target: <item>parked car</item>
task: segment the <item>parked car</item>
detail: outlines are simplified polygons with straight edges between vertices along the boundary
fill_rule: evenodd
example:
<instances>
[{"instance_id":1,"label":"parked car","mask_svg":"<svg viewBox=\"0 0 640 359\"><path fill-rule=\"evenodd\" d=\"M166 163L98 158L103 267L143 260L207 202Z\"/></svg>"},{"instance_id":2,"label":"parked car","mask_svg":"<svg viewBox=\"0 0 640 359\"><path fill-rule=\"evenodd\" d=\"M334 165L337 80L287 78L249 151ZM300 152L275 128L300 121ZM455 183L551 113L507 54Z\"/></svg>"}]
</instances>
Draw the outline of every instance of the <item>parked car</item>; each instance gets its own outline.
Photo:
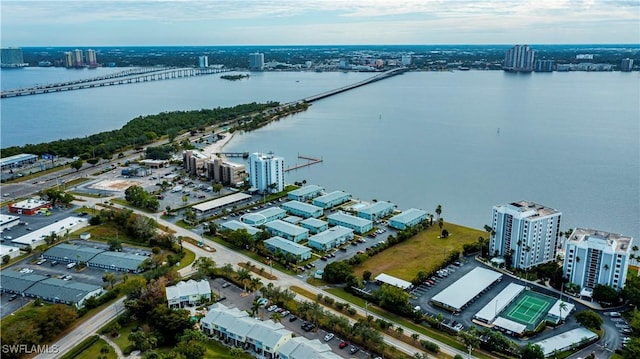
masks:
<instances>
[{"instance_id":1,"label":"parked car","mask_svg":"<svg viewBox=\"0 0 640 359\"><path fill-rule=\"evenodd\" d=\"M267 309L269 312L272 312L278 309L278 306L274 305L269 306Z\"/></svg>"},{"instance_id":2,"label":"parked car","mask_svg":"<svg viewBox=\"0 0 640 359\"><path fill-rule=\"evenodd\" d=\"M289 319L290 322L296 321L298 319L297 316L293 315L295 316L291 316Z\"/></svg>"},{"instance_id":3,"label":"parked car","mask_svg":"<svg viewBox=\"0 0 640 359\"><path fill-rule=\"evenodd\" d=\"M332 333L328 333L326 336L325 334L324 341L327 342L334 338L336 336Z\"/></svg>"},{"instance_id":4,"label":"parked car","mask_svg":"<svg viewBox=\"0 0 640 359\"><path fill-rule=\"evenodd\" d=\"M348 342L344 341L341 341L340 345L339 343L339 348L342 349L348 346Z\"/></svg>"},{"instance_id":5,"label":"parked car","mask_svg":"<svg viewBox=\"0 0 640 359\"><path fill-rule=\"evenodd\" d=\"M351 346L350 349L350 353L353 354L354 354L359 351L359 348L355 346Z\"/></svg>"}]
</instances>

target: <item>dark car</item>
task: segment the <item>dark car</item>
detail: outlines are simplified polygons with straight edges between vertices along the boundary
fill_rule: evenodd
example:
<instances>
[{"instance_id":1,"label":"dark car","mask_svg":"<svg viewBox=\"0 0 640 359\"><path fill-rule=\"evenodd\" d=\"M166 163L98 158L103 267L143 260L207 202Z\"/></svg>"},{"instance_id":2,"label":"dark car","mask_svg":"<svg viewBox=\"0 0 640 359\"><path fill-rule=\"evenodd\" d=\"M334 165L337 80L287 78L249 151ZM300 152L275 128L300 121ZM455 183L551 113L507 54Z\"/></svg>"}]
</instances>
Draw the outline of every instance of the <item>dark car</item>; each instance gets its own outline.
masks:
<instances>
[{"instance_id":1,"label":"dark car","mask_svg":"<svg viewBox=\"0 0 640 359\"><path fill-rule=\"evenodd\" d=\"M12 294L9 298L8 300L11 301L15 300L17 298L17 294Z\"/></svg>"},{"instance_id":2,"label":"dark car","mask_svg":"<svg viewBox=\"0 0 640 359\"><path fill-rule=\"evenodd\" d=\"M359 351L359 348L355 346L351 346L350 349L350 353L353 354Z\"/></svg>"},{"instance_id":3,"label":"dark car","mask_svg":"<svg viewBox=\"0 0 640 359\"><path fill-rule=\"evenodd\" d=\"M296 316L291 316L289 319L290 322L292 322L298 319Z\"/></svg>"}]
</instances>

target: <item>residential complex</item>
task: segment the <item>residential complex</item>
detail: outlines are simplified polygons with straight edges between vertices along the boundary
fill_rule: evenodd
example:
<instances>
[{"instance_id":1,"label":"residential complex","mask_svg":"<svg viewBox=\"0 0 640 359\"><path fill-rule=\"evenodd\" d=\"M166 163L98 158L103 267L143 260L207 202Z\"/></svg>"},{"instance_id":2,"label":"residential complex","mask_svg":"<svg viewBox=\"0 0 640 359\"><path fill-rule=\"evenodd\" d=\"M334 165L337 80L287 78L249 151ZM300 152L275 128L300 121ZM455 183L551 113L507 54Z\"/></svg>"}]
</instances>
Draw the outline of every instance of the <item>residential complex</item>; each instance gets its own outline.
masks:
<instances>
[{"instance_id":1,"label":"residential complex","mask_svg":"<svg viewBox=\"0 0 640 359\"><path fill-rule=\"evenodd\" d=\"M345 227L339 226L335 226L333 227L310 237L308 241L308 246L320 251L327 251L338 246L343 244L348 241L353 239L354 235L353 230Z\"/></svg>"},{"instance_id":2,"label":"residential complex","mask_svg":"<svg viewBox=\"0 0 640 359\"><path fill-rule=\"evenodd\" d=\"M273 237L264 241L265 248L270 251L274 253L280 253L284 256L294 258L293 262L298 262L306 260L311 258L311 249L305 246L283 238L278 236Z\"/></svg>"},{"instance_id":3,"label":"residential complex","mask_svg":"<svg viewBox=\"0 0 640 359\"><path fill-rule=\"evenodd\" d=\"M287 222L280 220L274 220L276 221L267 222L265 225L266 230L271 234L275 236L279 236L296 243L304 240L309 237L309 230Z\"/></svg>"},{"instance_id":4,"label":"residential complex","mask_svg":"<svg viewBox=\"0 0 640 359\"><path fill-rule=\"evenodd\" d=\"M511 256L511 263L514 268L525 269L555 260L559 242L561 212L529 201L521 201L492 207L492 231L496 233L491 237L490 244L491 254L507 258Z\"/></svg>"},{"instance_id":5,"label":"residential complex","mask_svg":"<svg viewBox=\"0 0 640 359\"><path fill-rule=\"evenodd\" d=\"M211 290L209 282L204 279L199 281L191 280L178 282L176 285L166 287L165 289L168 305L171 308L181 308L185 306L192 306L211 299Z\"/></svg>"},{"instance_id":6,"label":"residential complex","mask_svg":"<svg viewBox=\"0 0 640 359\"><path fill-rule=\"evenodd\" d=\"M249 157L249 164L250 184L253 189L262 193L267 192L271 193L284 191L284 159L281 157L274 156L273 153L252 153Z\"/></svg>"},{"instance_id":7,"label":"residential complex","mask_svg":"<svg viewBox=\"0 0 640 359\"><path fill-rule=\"evenodd\" d=\"M412 208L401 212L401 213L390 218L388 222L390 227L397 229L402 230L415 225L427 219L429 214L425 211L418 209Z\"/></svg>"},{"instance_id":8,"label":"residential complex","mask_svg":"<svg viewBox=\"0 0 640 359\"><path fill-rule=\"evenodd\" d=\"M293 200L285 203L281 207L291 215L298 216L304 218L320 218L323 214L323 209L320 207L306 203Z\"/></svg>"},{"instance_id":9,"label":"residential complex","mask_svg":"<svg viewBox=\"0 0 640 359\"><path fill-rule=\"evenodd\" d=\"M504 63L503 68L505 71L516 72L529 72L533 71L534 67L534 57L535 53L534 50L530 49L528 45L516 45L508 50L505 55Z\"/></svg>"},{"instance_id":10,"label":"residential complex","mask_svg":"<svg viewBox=\"0 0 640 359\"><path fill-rule=\"evenodd\" d=\"M344 213L339 212L328 216L327 218L330 225L339 225L351 229L357 233L360 234L370 231L373 227L373 222L370 220L361 218Z\"/></svg>"},{"instance_id":11,"label":"residential complex","mask_svg":"<svg viewBox=\"0 0 640 359\"><path fill-rule=\"evenodd\" d=\"M341 191L335 191L318 197L313 200L313 205L318 206L324 209L328 209L339 205L347 202L351 200L351 194Z\"/></svg>"},{"instance_id":12,"label":"residential complex","mask_svg":"<svg viewBox=\"0 0 640 359\"><path fill-rule=\"evenodd\" d=\"M232 185L236 186L243 183L247 176L246 170L244 165L227 161L217 158L210 160L206 160L205 164L207 172L207 178L226 185Z\"/></svg>"},{"instance_id":13,"label":"residential complex","mask_svg":"<svg viewBox=\"0 0 640 359\"><path fill-rule=\"evenodd\" d=\"M379 201L358 210L357 213L358 217L374 221L392 214L397 206L392 203L383 201Z\"/></svg>"},{"instance_id":14,"label":"residential complex","mask_svg":"<svg viewBox=\"0 0 640 359\"><path fill-rule=\"evenodd\" d=\"M324 189L323 187L315 185L308 185L295 190L288 193L287 198L291 200L304 201L310 200L320 195Z\"/></svg>"},{"instance_id":15,"label":"residential complex","mask_svg":"<svg viewBox=\"0 0 640 359\"><path fill-rule=\"evenodd\" d=\"M599 230L576 228L565 244L565 256L563 268L564 276L568 278L570 282L575 284L584 289L588 288L592 289L599 285L610 286L618 290L624 288L632 243L631 237Z\"/></svg>"}]
</instances>

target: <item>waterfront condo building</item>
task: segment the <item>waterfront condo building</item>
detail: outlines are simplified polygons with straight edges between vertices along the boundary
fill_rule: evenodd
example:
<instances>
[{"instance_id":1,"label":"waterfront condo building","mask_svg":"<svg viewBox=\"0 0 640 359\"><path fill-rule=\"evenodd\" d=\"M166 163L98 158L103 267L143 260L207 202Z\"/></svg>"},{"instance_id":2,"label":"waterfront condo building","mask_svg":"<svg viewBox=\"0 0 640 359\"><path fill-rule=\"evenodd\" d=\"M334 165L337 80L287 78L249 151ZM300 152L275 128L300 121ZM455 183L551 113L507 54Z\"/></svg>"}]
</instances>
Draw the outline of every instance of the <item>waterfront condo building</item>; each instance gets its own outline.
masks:
<instances>
[{"instance_id":1,"label":"waterfront condo building","mask_svg":"<svg viewBox=\"0 0 640 359\"><path fill-rule=\"evenodd\" d=\"M264 54L262 53L251 53L249 56L249 68L250 70L259 71L263 71L264 67Z\"/></svg>"},{"instance_id":2,"label":"waterfront condo building","mask_svg":"<svg viewBox=\"0 0 640 359\"><path fill-rule=\"evenodd\" d=\"M87 51L86 49L86 66L87 64L90 68L94 68L98 66L96 51L92 49L88 49Z\"/></svg>"},{"instance_id":3,"label":"waterfront condo building","mask_svg":"<svg viewBox=\"0 0 640 359\"><path fill-rule=\"evenodd\" d=\"M631 237L620 235L599 230L576 228L567 241L565 247L565 258L563 268L563 274L572 283L579 285L582 289L593 288L599 284L612 287L618 290L623 289L626 279L632 241Z\"/></svg>"},{"instance_id":4,"label":"waterfront condo building","mask_svg":"<svg viewBox=\"0 0 640 359\"><path fill-rule=\"evenodd\" d=\"M529 201L520 201L502 205L494 206L492 210L492 230L495 234L490 239L490 250L493 255L505 257L511 256L511 263L514 268L525 269L555 260L558 244L561 212Z\"/></svg>"},{"instance_id":5,"label":"waterfront condo building","mask_svg":"<svg viewBox=\"0 0 640 359\"><path fill-rule=\"evenodd\" d=\"M534 50L530 49L528 45L516 45L510 49L506 52L505 57L503 68L505 71L518 72L529 72L533 71L534 67Z\"/></svg>"},{"instance_id":6,"label":"waterfront condo building","mask_svg":"<svg viewBox=\"0 0 640 359\"><path fill-rule=\"evenodd\" d=\"M250 183L251 187L261 193L268 192L274 193L284 191L284 159L281 157L274 156L273 153L252 153L249 157L249 165Z\"/></svg>"},{"instance_id":7,"label":"waterfront condo building","mask_svg":"<svg viewBox=\"0 0 640 359\"><path fill-rule=\"evenodd\" d=\"M633 59L627 58L626 58L621 61L621 71L625 72L629 72L632 71L633 67Z\"/></svg>"},{"instance_id":8,"label":"waterfront condo building","mask_svg":"<svg viewBox=\"0 0 640 359\"><path fill-rule=\"evenodd\" d=\"M242 184L246 178L245 165L226 161L219 158L216 158L212 160L206 160L205 162L208 178L225 185L230 185L237 186Z\"/></svg>"},{"instance_id":9,"label":"waterfront condo building","mask_svg":"<svg viewBox=\"0 0 640 359\"><path fill-rule=\"evenodd\" d=\"M188 174L193 175L201 175L205 172L206 168L205 163L207 161L208 157L204 154L198 151L191 150L187 150L183 152L183 168Z\"/></svg>"},{"instance_id":10,"label":"waterfront condo building","mask_svg":"<svg viewBox=\"0 0 640 359\"><path fill-rule=\"evenodd\" d=\"M11 68L16 67L26 67L28 64L24 62L23 54L23 50L20 48L15 48L9 47L11 48L4 48L0 49L0 62L2 67L7 67Z\"/></svg>"},{"instance_id":11,"label":"waterfront condo building","mask_svg":"<svg viewBox=\"0 0 640 359\"><path fill-rule=\"evenodd\" d=\"M78 49L76 49L72 52L73 56L73 67L78 68L80 68L84 66L83 55L82 50Z\"/></svg>"},{"instance_id":12,"label":"waterfront condo building","mask_svg":"<svg viewBox=\"0 0 640 359\"><path fill-rule=\"evenodd\" d=\"M199 56L198 59L198 67L201 68L205 68L209 67L208 58L208 56Z\"/></svg>"}]
</instances>

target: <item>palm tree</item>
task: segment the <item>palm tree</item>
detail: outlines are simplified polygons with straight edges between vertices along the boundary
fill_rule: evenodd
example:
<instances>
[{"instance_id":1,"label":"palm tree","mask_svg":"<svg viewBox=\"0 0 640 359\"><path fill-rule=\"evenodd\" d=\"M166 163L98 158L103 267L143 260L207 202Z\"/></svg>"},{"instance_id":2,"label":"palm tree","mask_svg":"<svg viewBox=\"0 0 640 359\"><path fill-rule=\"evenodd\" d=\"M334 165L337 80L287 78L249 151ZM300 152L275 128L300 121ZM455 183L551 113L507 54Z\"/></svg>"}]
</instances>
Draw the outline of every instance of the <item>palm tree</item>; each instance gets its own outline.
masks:
<instances>
[{"instance_id":1,"label":"palm tree","mask_svg":"<svg viewBox=\"0 0 640 359\"><path fill-rule=\"evenodd\" d=\"M221 269L226 278L229 278L231 274L233 271L233 267L230 263L226 263Z\"/></svg>"},{"instance_id":2,"label":"palm tree","mask_svg":"<svg viewBox=\"0 0 640 359\"><path fill-rule=\"evenodd\" d=\"M559 309L560 319L561 323L563 321L562 314L562 312L567 310L568 308L567 302L561 301L559 305Z\"/></svg>"},{"instance_id":3,"label":"palm tree","mask_svg":"<svg viewBox=\"0 0 640 359\"><path fill-rule=\"evenodd\" d=\"M440 218L440 216L442 212L442 207L441 205L437 205L436 209L435 210L437 217L438 221Z\"/></svg>"},{"instance_id":4,"label":"palm tree","mask_svg":"<svg viewBox=\"0 0 640 359\"><path fill-rule=\"evenodd\" d=\"M249 286L251 292L255 291L262 282L261 282L260 278L256 277L254 277L250 279Z\"/></svg>"},{"instance_id":5,"label":"palm tree","mask_svg":"<svg viewBox=\"0 0 640 359\"><path fill-rule=\"evenodd\" d=\"M245 284L245 292L246 290L246 281L250 281L252 277L251 276L249 271L243 268L240 268L237 273L238 279L244 286Z\"/></svg>"},{"instance_id":6,"label":"palm tree","mask_svg":"<svg viewBox=\"0 0 640 359\"><path fill-rule=\"evenodd\" d=\"M282 314L278 312L274 312L270 317L274 322L281 322L282 318Z\"/></svg>"}]
</instances>

